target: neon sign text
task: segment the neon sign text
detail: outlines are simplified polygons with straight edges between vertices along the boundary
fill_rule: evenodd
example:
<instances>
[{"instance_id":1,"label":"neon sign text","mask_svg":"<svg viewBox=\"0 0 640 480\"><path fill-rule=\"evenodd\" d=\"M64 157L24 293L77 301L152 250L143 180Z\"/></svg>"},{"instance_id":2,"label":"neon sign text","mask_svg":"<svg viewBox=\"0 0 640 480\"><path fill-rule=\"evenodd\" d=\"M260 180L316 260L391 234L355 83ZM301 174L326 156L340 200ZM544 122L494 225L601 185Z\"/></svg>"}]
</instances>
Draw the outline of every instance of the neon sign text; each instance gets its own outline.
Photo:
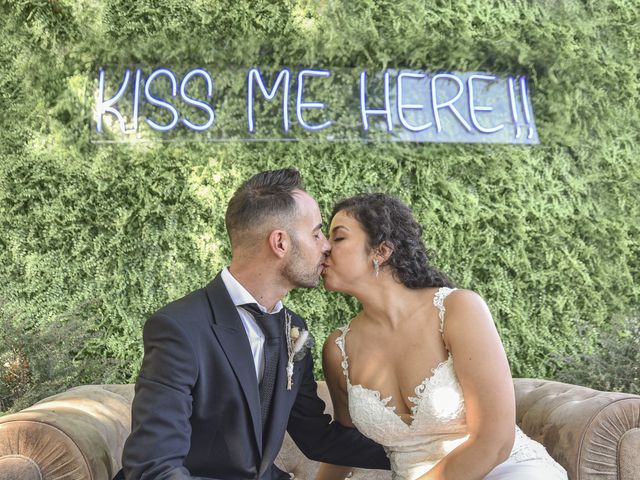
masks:
<instances>
[{"instance_id":1,"label":"neon sign text","mask_svg":"<svg viewBox=\"0 0 640 480\"><path fill-rule=\"evenodd\" d=\"M92 129L92 141L125 141L130 134L145 140L304 140L312 139L361 141L366 140L432 142L503 143L536 144L538 140L526 77L499 77L489 73L430 72L409 70L388 70L372 73L365 70L302 68L296 71L291 69L233 69L212 75L213 70L200 67L177 73L167 68L145 69L139 68L122 70L101 68L98 73Z\"/></svg>"}]
</instances>

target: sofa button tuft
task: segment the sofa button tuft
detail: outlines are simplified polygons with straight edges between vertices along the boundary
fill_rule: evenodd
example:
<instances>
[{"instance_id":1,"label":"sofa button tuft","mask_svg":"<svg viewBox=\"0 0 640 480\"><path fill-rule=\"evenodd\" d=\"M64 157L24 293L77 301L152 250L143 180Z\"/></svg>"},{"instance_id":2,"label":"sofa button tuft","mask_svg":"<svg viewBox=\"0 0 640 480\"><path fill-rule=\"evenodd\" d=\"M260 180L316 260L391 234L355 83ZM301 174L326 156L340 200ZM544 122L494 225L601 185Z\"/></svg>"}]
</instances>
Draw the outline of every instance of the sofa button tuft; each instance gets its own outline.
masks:
<instances>
[{"instance_id":1,"label":"sofa button tuft","mask_svg":"<svg viewBox=\"0 0 640 480\"><path fill-rule=\"evenodd\" d=\"M40 469L34 461L22 455L17 455L13 454L0 457L0 480L44 480Z\"/></svg>"}]
</instances>

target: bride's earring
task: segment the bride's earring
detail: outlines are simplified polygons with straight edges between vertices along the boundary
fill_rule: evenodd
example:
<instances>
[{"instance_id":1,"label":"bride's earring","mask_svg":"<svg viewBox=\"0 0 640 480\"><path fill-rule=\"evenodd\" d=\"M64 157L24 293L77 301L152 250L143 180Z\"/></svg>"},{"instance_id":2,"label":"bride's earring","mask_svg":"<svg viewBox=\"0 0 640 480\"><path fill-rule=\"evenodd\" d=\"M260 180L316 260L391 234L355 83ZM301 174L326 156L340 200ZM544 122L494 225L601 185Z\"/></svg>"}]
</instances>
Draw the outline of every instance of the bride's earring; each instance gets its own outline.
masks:
<instances>
[{"instance_id":1,"label":"bride's earring","mask_svg":"<svg viewBox=\"0 0 640 480\"><path fill-rule=\"evenodd\" d=\"M378 277L379 271L379 262L375 257L373 260L373 264L374 268L375 276Z\"/></svg>"}]
</instances>

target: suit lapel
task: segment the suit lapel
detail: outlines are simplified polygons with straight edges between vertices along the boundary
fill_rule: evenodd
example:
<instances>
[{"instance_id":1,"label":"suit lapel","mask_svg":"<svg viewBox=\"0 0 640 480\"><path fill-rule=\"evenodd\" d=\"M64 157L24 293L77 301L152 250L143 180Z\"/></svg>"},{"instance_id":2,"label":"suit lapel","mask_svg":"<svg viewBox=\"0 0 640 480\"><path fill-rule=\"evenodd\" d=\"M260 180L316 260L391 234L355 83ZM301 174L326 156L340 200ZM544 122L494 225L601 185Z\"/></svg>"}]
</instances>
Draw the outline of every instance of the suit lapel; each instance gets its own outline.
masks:
<instances>
[{"instance_id":1,"label":"suit lapel","mask_svg":"<svg viewBox=\"0 0 640 480\"><path fill-rule=\"evenodd\" d=\"M261 456L263 448L260 403L258 388L254 364L249 341L236 308L231 299L219 273L214 280L207 285L206 290L209 302L213 312L213 321L212 328L238 380L248 404L252 420L256 442Z\"/></svg>"}]
</instances>

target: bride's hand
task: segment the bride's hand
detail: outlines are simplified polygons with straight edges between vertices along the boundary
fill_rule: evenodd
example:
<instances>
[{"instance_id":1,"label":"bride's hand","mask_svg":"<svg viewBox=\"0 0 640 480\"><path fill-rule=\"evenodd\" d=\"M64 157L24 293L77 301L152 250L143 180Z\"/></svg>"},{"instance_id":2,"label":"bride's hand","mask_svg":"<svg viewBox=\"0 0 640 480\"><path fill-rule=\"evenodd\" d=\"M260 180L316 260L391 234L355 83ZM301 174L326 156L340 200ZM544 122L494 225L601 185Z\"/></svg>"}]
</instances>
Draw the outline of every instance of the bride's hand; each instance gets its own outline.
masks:
<instances>
[{"instance_id":1,"label":"bride's hand","mask_svg":"<svg viewBox=\"0 0 640 480\"><path fill-rule=\"evenodd\" d=\"M315 480L343 480L351 477L352 471L352 467L347 467L336 465L321 463L319 471L316 475Z\"/></svg>"}]
</instances>

